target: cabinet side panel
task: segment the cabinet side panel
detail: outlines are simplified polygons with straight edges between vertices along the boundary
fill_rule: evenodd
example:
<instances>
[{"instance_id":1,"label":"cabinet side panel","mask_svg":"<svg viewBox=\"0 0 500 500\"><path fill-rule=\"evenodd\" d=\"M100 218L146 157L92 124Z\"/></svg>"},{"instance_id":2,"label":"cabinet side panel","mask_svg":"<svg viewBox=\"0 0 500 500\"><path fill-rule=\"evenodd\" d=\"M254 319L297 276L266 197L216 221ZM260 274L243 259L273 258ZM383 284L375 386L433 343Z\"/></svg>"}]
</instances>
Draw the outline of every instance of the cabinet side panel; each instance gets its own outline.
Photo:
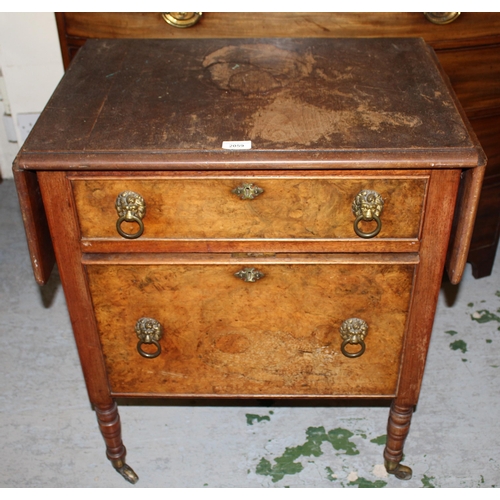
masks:
<instances>
[{"instance_id":1,"label":"cabinet side panel","mask_svg":"<svg viewBox=\"0 0 500 500\"><path fill-rule=\"evenodd\" d=\"M51 235L53 240L56 259L77 346L88 392L91 402L99 406L112 404L106 372L97 332L92 303L83 267L81 263L81 254L79 242L80 234L69 183L64 172L38 172L39 181Z\"/></svg>"},{"instance_id":2,"label":"cabinet side panel","mask_svg":"<svg viewBox=\"0 0 500 500\"><path fill-rule=\"evenodd\" d=\"M415 405L418 400L435 314L444 268L447 250L449 242L456 200L461 174L460 170L441 171L437 170L431 174L426 203L419 264L417 270L412 298L403 356L401 375L396 402L403 406Z\"/></svg>"}]
</instances>

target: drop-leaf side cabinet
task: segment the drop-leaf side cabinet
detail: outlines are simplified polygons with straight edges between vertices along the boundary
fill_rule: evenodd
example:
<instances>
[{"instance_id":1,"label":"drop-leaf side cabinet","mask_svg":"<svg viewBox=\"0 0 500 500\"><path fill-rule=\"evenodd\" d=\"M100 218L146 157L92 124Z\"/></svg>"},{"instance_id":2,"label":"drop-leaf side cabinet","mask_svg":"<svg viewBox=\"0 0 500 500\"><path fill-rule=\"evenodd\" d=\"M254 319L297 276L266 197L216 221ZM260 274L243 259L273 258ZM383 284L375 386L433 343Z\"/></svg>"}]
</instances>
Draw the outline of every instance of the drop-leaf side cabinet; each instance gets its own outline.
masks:
<instances>
[{"instance_id":1,"label":"drop-leaf side cabinet","mask_svg":"<svg viewBox=\"0 0 500 500\"><path fill-rule=\"evenodd\" d=\"M387 470L402 479L411 477L411 469L399 463L420 389L445 260L452 283L459 282L464 267L486 159L432 50L420 39L309 39L91 40L79 51L14 162L14 169L36 280L43 285L57 261L88 391L113 466L132 483L138 478L126 462L115 398L224 398L392 400L384 458Z\"/></svg>"}]
</instances>

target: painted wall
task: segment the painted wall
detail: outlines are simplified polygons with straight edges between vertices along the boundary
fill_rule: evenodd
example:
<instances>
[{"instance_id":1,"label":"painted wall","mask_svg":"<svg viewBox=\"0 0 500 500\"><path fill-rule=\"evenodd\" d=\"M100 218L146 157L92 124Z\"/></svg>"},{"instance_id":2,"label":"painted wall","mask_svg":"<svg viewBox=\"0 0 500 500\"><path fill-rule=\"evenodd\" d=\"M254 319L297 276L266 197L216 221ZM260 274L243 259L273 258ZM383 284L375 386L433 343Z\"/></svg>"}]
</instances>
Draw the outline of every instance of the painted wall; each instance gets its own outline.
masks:
<instances>
[{"instance_id":1,"label":"painted wall","mask_svg":"<svg viewBox=\"0 0 500 500\"><path fill-rule=\"evenodd\" d=\"M41 112L63 74L63 67L54 13L42 12L40 13L0 13L0 63L1 77L0 90L2 94L0 104L0 116L10 112L14 127L13 134L8 134L3 117L0 121L0 162L1 174L4 179L12 177L11 164L23 141L18 119L20 114ZM9 135L18 141L9 143Z\"/></svg>"}]
</instances>

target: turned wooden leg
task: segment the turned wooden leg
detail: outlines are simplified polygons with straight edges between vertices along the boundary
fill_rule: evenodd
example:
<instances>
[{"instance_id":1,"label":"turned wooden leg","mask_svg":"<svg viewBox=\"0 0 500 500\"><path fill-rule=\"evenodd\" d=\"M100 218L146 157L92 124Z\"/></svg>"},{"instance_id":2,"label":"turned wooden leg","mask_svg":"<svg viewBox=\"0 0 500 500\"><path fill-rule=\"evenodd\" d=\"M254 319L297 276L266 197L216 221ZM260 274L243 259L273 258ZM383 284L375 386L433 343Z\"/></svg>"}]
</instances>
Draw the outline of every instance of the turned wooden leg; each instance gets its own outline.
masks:
<instances>
[{"instance_id":1,"label":"turned wooden leg","mask_svg":"<svg viewBox=\"0 0 500 500\"><path fill-rule=\"evenodd\" d=\"M125 462L126 451L121 438L121 423L116 403L114 401L112 404L104 406L95 406L98 423L106 445L106 453L107 457L111 462L113 466L126 480L133 484L138 481L138 477L132 469Z\"/></svg>"},{"instance_id":2,"label":"turned wooden leg","mask_svg":"<svg viewBox=\"0 0 500 500\"><path fill-rule=\"evenodd\" d=\"M391 406L388 423L387 438L387 443L384 452L385 466L388 473L393 474L399 479L408 480L412 478L412 469L400 463L403 456L403 451L404 443L409 431L412 415L414 410L413 406L401 406L393 402Z\"/></svg>"}]
</instances>

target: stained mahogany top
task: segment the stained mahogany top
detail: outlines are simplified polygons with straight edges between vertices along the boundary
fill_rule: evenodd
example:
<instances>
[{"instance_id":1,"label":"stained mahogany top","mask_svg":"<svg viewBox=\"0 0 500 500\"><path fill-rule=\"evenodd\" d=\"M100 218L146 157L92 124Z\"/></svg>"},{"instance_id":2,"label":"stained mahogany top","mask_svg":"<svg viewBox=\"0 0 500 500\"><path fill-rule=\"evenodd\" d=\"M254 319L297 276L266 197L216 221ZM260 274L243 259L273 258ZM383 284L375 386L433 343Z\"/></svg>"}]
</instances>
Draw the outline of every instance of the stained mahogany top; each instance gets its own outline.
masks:
<instances>
[{"instance_id":1,"label":"stained mahogany top","mask_svg":"<svg viewBox=\"0 0 500 500\"><path fill-rule=\"evenodd\" d=\"M20 168L38 169L83 168L106 169L208 168L341 168L448 167L473 166L482 163L482 151L463 120L463 113L432 52L421 38L350 39L279 39L89 40L69 68L23 147L18 160ZM252 150L236 151L222 149L222 141L251 141Z\"/></svg>"}]
</instances>

